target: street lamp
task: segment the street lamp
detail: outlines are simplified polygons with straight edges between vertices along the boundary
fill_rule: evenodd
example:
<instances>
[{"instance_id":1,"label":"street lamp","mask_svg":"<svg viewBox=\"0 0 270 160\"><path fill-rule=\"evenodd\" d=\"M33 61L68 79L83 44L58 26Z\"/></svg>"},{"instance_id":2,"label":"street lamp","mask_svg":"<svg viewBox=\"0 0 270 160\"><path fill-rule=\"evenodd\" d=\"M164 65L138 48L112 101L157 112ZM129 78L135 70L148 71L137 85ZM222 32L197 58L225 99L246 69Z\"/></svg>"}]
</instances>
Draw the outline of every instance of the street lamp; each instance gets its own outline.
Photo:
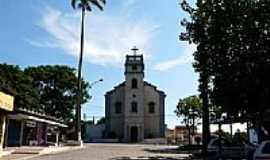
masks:
<instances>
[{"instance_id":1,"label":"street lamp","mask_svg":"<svg viewBox=\"0 0 270 160\"><path fill-rule=\"evenodd\" d=\"M91 83L90 82L89 88L92 89L94 85L95 85L100 82L101 82L105 81L101 78L101 79L95 81ZM90 99L92 99L92 96L90 94Z\"/></svg>"},{"instance_id":2,"label":"street lamp","mask_svg":"<svg viewBox=\"0 0 270 160\"><path fill-rule=\"evenodd\" d=\"M101 79L95 81L90 84L89 87L90 89L96 84L100 82L101 82L105 81L101 78Z\"/></svg>"}]
</instances>

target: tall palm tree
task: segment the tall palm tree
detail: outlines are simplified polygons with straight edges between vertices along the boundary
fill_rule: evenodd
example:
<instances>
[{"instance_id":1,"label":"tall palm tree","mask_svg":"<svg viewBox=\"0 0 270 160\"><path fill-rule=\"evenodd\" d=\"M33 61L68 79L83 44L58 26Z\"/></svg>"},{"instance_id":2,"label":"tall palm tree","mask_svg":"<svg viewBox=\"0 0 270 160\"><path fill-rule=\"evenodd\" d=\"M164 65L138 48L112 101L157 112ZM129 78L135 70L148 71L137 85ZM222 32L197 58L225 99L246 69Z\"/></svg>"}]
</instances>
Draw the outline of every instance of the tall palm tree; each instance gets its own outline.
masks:
<instances>
[{"instance_id":1,"label":"tall palm tree","mask_svg":"<svg viewBox=\"0 0 270 160\"><path fill-rule=\"evenodd\" d=\"M80 54L78 66L78 87L77 96L76 115L76 130L78 141L81 142L81 103L82 99L81 94L81 82L81 73L83 57L84 45L84 34L85 16L85 12L87 11L91 12L92 10L92 6L96 7L100 10L102 11L105 4L106 4L106 0L71 0L71 4L74 10L75 9L81 9L81 19L82 17L81 26L81 30L80 49Z\"/></svg>"}]
</instances>

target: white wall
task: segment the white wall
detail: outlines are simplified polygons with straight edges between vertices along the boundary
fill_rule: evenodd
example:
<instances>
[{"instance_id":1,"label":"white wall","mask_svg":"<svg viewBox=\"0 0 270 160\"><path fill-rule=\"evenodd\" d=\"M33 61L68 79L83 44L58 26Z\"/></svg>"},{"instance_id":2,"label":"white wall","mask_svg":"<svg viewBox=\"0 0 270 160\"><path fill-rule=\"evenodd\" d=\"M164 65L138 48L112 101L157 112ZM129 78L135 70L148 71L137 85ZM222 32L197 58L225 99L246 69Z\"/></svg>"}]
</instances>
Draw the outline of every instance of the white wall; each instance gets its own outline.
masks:
<instances>
[{"instance_id":1,"label":"white wall","mask_svg":"<svg viewBox=\"0 0 270 160\"><path fill-rule=\"evenodd\" d=\"M86 133L85 140L88 141L92 139L100 139L102 138L102 134L104 130L105 132L105 124L96 125L90 124L86 124L85 128L86 126L85 135Z\"/></svg>"}]
</instances>

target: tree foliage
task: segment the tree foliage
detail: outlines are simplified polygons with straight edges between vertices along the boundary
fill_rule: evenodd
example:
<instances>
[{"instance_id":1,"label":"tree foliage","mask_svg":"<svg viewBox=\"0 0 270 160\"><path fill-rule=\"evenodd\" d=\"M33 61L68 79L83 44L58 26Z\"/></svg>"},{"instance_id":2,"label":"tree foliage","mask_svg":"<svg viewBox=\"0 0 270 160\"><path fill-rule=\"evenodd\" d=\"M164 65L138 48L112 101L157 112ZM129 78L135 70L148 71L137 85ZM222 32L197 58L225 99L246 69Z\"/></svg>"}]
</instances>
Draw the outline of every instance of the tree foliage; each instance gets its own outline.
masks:
<instances>
[{"instance_id":1,"label":"tree foliage","mask_svg":"<svg viewBox=\"0 0 270 160\"><path fill-rule=\"evenodd\" d=\"M236 0L232 1L224 0L198 0L196 4L196 8L192 8L185 0L181 4L183 9L190 15L190 20L184 19L181 24L186 28L186 33L181 33L181 39L193 43L197 44L197 52L194 53L195 60L194 67L196 71L200 73L200 78L205 80L208 79L208 85L211 81L211 102L217 106L221 106L224 111L234 116L245 116L263 113L267 109L270 104L269 98L270 96L270 76L267 74L270 70L270 35L270 1L266 0ZM205 78L201 77L206 74Z\"/></svg>"},{"instance_id":2,"label":"tree foliage","mask_svg":"<svg viewBox=\"0 0 270 160\"><path fill-rule=\"evenodd\" d=\"M97 125L104 124L105 124L106 120L105 117L103 117L97 121Z\"/></svg>"},{"instance_id":3,"label":"tree foliage","mask_svg":"<svg viewBox=\"0 0 270 160\"><path fill-rule=\"evenodd\" d=\"M59 66L57 65L53 66L49 65L45 66L29 67L22 71L18 66L4 64L0 64L0 91L1 91L14 96L15 98L15 108L23 108L53 116L66 122L70 121L74 117L73 114L76 102L77 80L75 69L71 68L67 66ZM83 80L82 87L82 103L86 103L89 98L88 90L89 86L87 82Z\"/></svg>"},{"instance_id":4,"label":"tree foliage","mask_svg":"<svg viewBox=\"0 0 270 160\"><path fill-rule=\"evenodd\" d=\"M77 85L77 79L75 69L71 68L67 66L61 66L57 65L53 66L48 65L46 66L30 67L25 69L25 74L33 78L33 84L38 90L40 97L40 104L42 109L45 113L63 120L68 121L73 118L73 111L75 108L76 101ZM88 90L89 85L86 81L82 81L82 98L81 102L86 103L89 97Z\"/></svg>"},{"instance_id":5,"label":"tree foliage","mask_svg":"<svg viewBox=\"0 0 270 160\"><path fill-rule=\"evenodd\" d=\"M183 118L183 122L181 123L184 123L188 129L189 144L191 144L191 138L190 140L191 131L191 127L193 130L192 135L196 134L195 133L195 130L197 126L198 125L202 122L200 122L202 115L202 100L197 96L190 96L183 99L180 99L176 107L176 108L175 112L177 116Z\"/></svg>"},{"instance_id":6,"label":"tree foliage","mask_svg":"<svg viewBox=\"0 0 270 160\"><path fill-rule=\"evenodd\" d=\"M0 64L0 91L5 92L3 93L9 94L15 97L15 101L14 104L15 108L23 108L32 110L37 111L39 111L40 105L39 103L40 97L37 90L33 85L33 79L29 76L25 75L23 71L17 66L5 64Z\"/></svg>"},{"instance_id":7,"label":"tree foliage","mask_svg":"<svg viewBox=\"0 0 270 160\"><path fill-rule=\"evenodd\" d=\"M190 96L179 100L178 104L177 104L175 112L177 116L182 118L188 121L185 121L190 123L186 123L186 124L193 125L192 122L189 122L189 120L195 119L195 122L199 122L197 121L200 120L202 115L202 100L197 96ZM196 125L195 123L194 125Z\"/></svg>"}]
</instances>

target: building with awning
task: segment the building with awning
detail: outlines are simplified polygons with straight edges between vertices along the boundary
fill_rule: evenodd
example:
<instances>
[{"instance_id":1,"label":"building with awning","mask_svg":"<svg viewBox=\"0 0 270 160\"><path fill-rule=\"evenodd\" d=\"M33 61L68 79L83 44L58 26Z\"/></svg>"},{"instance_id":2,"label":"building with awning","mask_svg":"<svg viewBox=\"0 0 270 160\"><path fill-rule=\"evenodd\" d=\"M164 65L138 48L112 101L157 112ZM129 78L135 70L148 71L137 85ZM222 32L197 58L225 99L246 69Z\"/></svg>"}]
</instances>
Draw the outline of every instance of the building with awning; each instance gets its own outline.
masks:
<instances>
[{"instance_id":1,"label":"building with awning","mask_svg":"<svg viewBox=\"0 0 270 160\"><path fill-rule=\"evenodd\" d=\"M66 128L67 126L61 121L53 117L40 113L21 108L16 108L14 111L7 116L7 124L8 126L6 130L6 145L9 146L27 146L31 145L38 146L59 145L59 137L61 128Z\"/></svg>"},{"instance_id":2,"label":"building with awning","mask_svg":"<svg viewBox=\"0 0 270 160\"><path fill-rule=\"evenodd\" d=\"M6 127L6 116L11 112L14 110L14 97L6 94L2 92L0 92L0 154L3 149L4 143L4 139Z\"/></svg>"}]
</instances>

